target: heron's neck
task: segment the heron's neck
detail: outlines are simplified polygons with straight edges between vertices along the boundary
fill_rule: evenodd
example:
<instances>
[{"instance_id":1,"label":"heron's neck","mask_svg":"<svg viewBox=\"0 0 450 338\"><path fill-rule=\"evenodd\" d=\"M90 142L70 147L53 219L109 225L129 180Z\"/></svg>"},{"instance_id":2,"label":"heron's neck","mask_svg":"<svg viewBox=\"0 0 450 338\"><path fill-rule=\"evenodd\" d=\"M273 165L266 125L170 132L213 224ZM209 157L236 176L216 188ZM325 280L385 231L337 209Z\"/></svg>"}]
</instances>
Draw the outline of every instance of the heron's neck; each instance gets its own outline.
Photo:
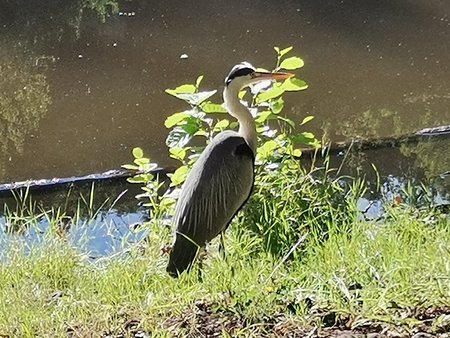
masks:
<instances>
[{"instance_id":1,"label":"heron's neck","mask_svg":"<svg viewBox=\"0 0 450 338\"><path fill-rule=\"evenodd\" d=\"M249 146L252 150L254 155L256 155L257 142L256 125L253 117L250 112L248 108L241 103L238 97L239 89L231 87L226 87L224 91L223 95L225 106L228 111L228 113L237 119L239 123L239 129L238 133L244 138Z\"/></svg>"}]
</instances>

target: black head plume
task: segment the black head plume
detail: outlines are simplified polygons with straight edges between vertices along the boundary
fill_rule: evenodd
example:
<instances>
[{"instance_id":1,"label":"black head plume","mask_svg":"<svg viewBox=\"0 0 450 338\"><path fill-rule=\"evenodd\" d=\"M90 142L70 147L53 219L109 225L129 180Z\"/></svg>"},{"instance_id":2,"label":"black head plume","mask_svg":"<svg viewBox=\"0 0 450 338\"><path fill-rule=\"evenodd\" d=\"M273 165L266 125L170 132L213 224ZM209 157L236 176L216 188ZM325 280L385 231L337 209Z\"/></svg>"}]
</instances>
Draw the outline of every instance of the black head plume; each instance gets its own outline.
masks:
<instances>
[{"instance_id":1,"label":"black head plume","mask_svg":"<svg viewBox=\"0 0 450 338\"><path fill-rule=\"evenodd\" d=\"M235 65L225 79L225 84L228 85L234 79L241 76L245 76L254 73L256 70L250 63L246 62L242 62L242 63Z\"/></svg>"}]
</instances>

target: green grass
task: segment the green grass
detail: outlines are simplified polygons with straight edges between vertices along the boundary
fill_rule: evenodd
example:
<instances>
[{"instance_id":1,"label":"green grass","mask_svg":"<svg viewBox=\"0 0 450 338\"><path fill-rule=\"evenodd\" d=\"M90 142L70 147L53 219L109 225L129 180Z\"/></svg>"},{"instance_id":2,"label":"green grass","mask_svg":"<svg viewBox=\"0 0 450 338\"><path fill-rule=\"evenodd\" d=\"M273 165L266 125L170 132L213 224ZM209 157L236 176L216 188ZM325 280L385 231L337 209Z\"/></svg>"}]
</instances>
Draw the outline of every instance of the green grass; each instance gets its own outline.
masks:
<instances>
[{"instance_id":1,"label":"green grass","mask_svg":"<svg viewBox=\"0 0 450 338\"><path fill-rule=\"evenodd\" d=\"M0 334L15 337L98 337L102 335L130 336L139 331L150 333L155 337L200 336L215 331L226 337L258 337L316 326L343 325L354 328L381 323L405 326L408 330L420 324L418 313L425 309L450 305L450 230L448 217L428 214L406 206L388 209L389 216L381 223L352 220L345 231L339 231L339 222L328 231L326 239L310 230L299 248L295 259L287 259L260 249L263 241L250 230L242 230L243 225L236 222L228 232L226 240L227 258L224 262L214 241L206 258L200 282L196 271L177 280L169 277L165 272L167 257L159 252L160 244L168 239L168 234L155 233L149 240L113 257L92 261L57 236L50 236L41 244L28 251L22 241L11 242L3 254L3 260L0 266Z\"/></svg>"}]
</instances>

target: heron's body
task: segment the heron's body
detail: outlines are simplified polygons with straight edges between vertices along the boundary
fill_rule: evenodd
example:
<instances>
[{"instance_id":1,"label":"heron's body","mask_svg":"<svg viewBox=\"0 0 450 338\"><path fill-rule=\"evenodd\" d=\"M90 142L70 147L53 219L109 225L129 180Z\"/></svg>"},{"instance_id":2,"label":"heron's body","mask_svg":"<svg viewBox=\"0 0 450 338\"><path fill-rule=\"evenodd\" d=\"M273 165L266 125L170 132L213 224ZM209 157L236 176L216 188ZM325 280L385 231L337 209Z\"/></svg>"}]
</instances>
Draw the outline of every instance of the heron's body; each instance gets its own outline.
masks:
<instances>
[{"instance_id":1,"label":"heron's body","mask_svg":"<svg viewBox=\"0 0 450 338\"><path fill-rule=\"evenodd\" d=\"M233 131L224 131L216 136L213 141L209 144L195 164L188 176L183 189L183 193L177 204L175 220L177 227L176 240L172 251L168 268L169 272L175 270L174 272L187 269L195 257L198 248L204 245L225 230L233 217L246 201L250 195L254 178L254 154L243 138Z\"/></svg>"},{"instance_id":2,"label":"heron's body","mask_svg":"<svg viewBox=\"0 0 450 338\"><path fill-rule=\"evenodd\" d=\"M216 135L212 141L204 150L188 175L182 189L177 205L174 220L176 227L175 242L171 253L167 270L171 276L175 277L190 267L196 255L197 250L225 230L232 219L249 198L254 183L254 163L257 139L255 122L247 107L241 104L238 98L239 90L246 85L263 80L254 75L284 78L290 77L290 74L278 73L257 73L250 64L244 63L234 67L226 80L226 86L224 92L224 101L229 113L238 119L240 127L238 132L228 130Z\"/></svg>"}]
</instances>

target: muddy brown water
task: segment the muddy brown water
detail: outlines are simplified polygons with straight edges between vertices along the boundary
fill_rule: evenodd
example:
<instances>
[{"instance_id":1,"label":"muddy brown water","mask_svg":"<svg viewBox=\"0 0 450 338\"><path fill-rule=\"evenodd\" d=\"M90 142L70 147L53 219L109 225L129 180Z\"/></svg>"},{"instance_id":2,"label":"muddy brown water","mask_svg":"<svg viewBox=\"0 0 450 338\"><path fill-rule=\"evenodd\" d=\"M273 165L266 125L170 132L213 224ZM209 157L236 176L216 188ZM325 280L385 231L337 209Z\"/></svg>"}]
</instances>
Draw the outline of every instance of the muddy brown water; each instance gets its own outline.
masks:
<instances>
[{"instance_id":1,"label":"muddy brown water","mask_svg":"<svg viewBox=\"0 0 450 338\"><path fill-rule=\"evenodd\" d=\"M258 66L272 67L275 57L273 46L294 46L294 51L305 60L305 67L295 73L311 85L307 91L287 95L286 113L296 121L312 113L316 118L306 129L314 132L319 138L325 133L334 140L403 134L427 127L450 124L450 2L437 0L345 1L308 1L304 0L266 1L180 1L164 2L127 0L117 2L117 13L108 8L103 21L101 5L94 9L84 8L81 1L45 1L5 0L0 13L0 182L87 174L117 168L131 159L130 150L137 145L142 147L161 166L171 165L164 142L167 132L162 123L168 115L184 109L183 103L165 94L164 89L195 80L199 74L205 75L204 88L221 90L224 76L235 63L246 60ZM449 169L449 144L410 149L415 155L410 164L433 167L434 175ZM415 160L420 152L424 153L422 160Z\"/></svg>"}]
</instances>

